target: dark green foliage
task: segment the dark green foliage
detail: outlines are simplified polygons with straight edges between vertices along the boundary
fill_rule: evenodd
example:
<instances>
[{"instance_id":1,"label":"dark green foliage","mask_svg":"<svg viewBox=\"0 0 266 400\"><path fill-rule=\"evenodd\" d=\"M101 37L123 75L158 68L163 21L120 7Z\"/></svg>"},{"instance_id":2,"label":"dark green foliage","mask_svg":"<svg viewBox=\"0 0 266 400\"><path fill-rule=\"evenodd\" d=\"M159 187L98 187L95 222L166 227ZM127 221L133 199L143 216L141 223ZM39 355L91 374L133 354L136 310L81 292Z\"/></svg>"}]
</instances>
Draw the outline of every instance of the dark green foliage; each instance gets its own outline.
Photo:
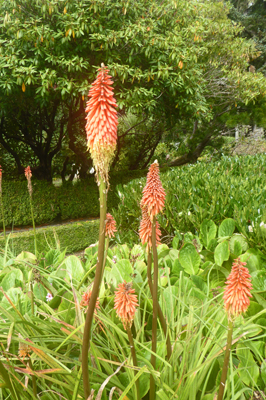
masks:
<instances>
[{"instance_id":1,"label":"dark green foliage","mask_svg":"<svg viewBox=\"0 0 266 400\"><path fill-rule=\"evenodd\" d=\"M84 221L55 226L47 228L40 228L36 230L36 235L38 243L38 252L47 252L50 248L54 248L60 245L61 249L67 248L66 253L72 253L83 249L98 241L99 221L97 220L92 220L90 221ZM13 233L9 236L8 243L9 246L16 255L23 251L28 251L34 253L34 239L33 230L25 232ZM5 247L4 239L0 237L0 249Z\"/></svg>"}]
</instances>

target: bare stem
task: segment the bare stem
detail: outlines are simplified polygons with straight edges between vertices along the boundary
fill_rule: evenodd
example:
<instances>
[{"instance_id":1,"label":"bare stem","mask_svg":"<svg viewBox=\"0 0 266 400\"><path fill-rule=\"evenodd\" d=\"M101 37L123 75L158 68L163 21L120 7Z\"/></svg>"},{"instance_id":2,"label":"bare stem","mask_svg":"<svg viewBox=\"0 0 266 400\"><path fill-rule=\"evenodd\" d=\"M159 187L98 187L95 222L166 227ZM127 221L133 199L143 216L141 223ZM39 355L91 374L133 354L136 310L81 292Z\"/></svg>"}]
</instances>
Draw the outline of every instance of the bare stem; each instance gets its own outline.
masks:
<instances>
[{"instance_id":1,"label":"bare stem","mask_svg":"<svg viewBox=\"0 0 266 400\"><path fill-rule=\"evenodd\" d=\"M167 330L167 324L161 308L158 301L158 306L157 304L158 310L158 315L164 334L166 338L167 352L167 359L169 362L170 356L171 358L172 350L171 343L169 334ZM153 285L151 273L151 262L152 264L151 252L149 251L148 255L147 266L147 270L148 282L151 293L152 295Z\"/></svg>"},{"instance_id":2,"label":"bare stem","mask_svg":"<svg viewBox=\"0 0 266 400\"><path fill-rule=\"evenodd\" d=\"M132 334L131 329L130 327L127 327L127 333L128 335L131 352L133 363L133 364L136 368L138 366L136 354L135 349L134 342ZM136 386L137 400L140 400L139 382L139 381L140 380L136 380L135 385ZM137 372L136 369L134 372L136 376Z\"/></svg>"},{"instance_id":3,"label":"bare stem","mask_svg":"<svg viewBox=\"0 0 266 400\"><path fill-rule=\"evenodd\" d=\"M6 244L6 235L5 226L4 211L3 203L2 192L0 192L0 196L1 208L2 214L3 228L4 240Z\"/></svg>"},{"instance_id":4,"label":"bare stem","mask_svg":"<svg viewBox=\"0 0 266 400\"><path fill-rule=\"evenodd\" d=\"M156 243L156 218L154 215L152 223L152 248L153 252L154 272L154 280L152 290L153 308L152 331L152 350L154 354L151 354L151 363L154 369L156 368L156 360L157 336L157 326L158 304L158 259ZM151 373L150 378L150 400L156 400L155 387L155 382L153 377Z\"/></svg>"},{"instance_id":5,"label":"bare stem","mask_svg":"<svg viewBox=\"0 0 266 400\"><path fill-rule=\"evenodd\" d=\"M228 367L229 363L230 353L232 343L233 327L233 321L229 319L228 326L227 344L226 346L225 355L222 373L221 378L218 395L217 400L222 400L224 392L227 375Z\"/></svg>"},{"instance_id":6,"label":"bare stem","mask_svg":"<svg viewBox=\"0 0 266 400\"><path fill-rule=\"evenodd\" d=\"M34 236L34 241L35 253L36 258L37 256L37 244L36 233L35 224L33 212L32 197L30 193L30 203L31 213L32 221Z\"/></svg>"},{"instance_id":7,"label":"bare stem","mask_svg":"<svg viewBox=\"0 0 266 400\"><path fill-rule=\"evenodd\" d=\"M90 343L90 336L94 312L95 307L100 288L102 277L104 265L105 232L106 209L107 195L106 183L100 177L99 195L100 193L100 221L99 236L98 255L95 276L93 287L89 304L86 316L83 339L82 350L82 368L84 391L84 396L86 400L90 396L90 387L88 367L88 354Z\"/></svg>"}]
</instances>

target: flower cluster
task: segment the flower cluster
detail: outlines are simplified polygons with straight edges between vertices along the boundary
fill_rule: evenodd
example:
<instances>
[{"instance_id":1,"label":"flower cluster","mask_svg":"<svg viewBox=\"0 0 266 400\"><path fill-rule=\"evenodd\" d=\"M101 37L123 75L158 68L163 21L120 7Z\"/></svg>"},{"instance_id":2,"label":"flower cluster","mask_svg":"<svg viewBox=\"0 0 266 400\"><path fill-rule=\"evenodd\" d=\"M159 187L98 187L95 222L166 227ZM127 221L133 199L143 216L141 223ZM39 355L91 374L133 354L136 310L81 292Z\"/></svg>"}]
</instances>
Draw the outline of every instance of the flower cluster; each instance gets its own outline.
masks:
<instances>
[{"instance_id":1,"label":"flower cluster","mask_svg":"<svg viewBox=\"0 0 266 400\"><path fill-rule=\"evenodd\" d=\"M250 303L249 297L252 297L250 291L252 288L251 281L251 277L247 268L245 267L246 263L245 262L241 262L240 258L234 260L231 272L226 281L227 286L226 286L223 298L224 300L225 309L228 313L229 317L238 315L246 311Z\"/></svg>"},{"instance_id":2,"label":"flower cluster","mask_svg":"<svg viewBox=\"0 0 266 400\"><path fill-rule=\"evenodd\" d=\"M150 167L147 177L147 181L146 185L143 190L143 195L142 199L141 204L147 206L147 210L151 220L159 213L163 210L165 199L165 192L161 183L159 175L159 165L156 160Z\"/></svg>"},{"instance_id":3,"label":"flower cluster","mask_svg":"<svg viewBox=\"0 0 266 400\"><path fill-rule=\"evenodd\" d=\"M141 240L142 244L148 243L147 244L147 251L149 251L152 246L152 222L148 213L147 206L141 204L142 213L142 217L139 230L139 236ZM156 220L156 243L157 247L160 243L160 240L161 232L159 228L159 224Z\"/></svg>"},{"instance_id":4,"label":"flower cluster","mask_svg":"<svg viewBox=\"0 0 266 400\"><path fill-rule=\"evenodd\" d=\"M136 308L138 305L137 297L134 293L135 291L132 287L132 283L128 283L124 281L124 282L118 285L118 288L115 293L115 302L114 300L115 305L114 309L115 309L118 316L121 320L125 329L130 328L132 324L136 310Z\"/></svg>"},{"instance_id":5,"label":"flower cluster","mask_svg":"<svg viewBox=\"0 0 266 400\"><path fill-rule=\"evenodd\" d=\"M113 82L110 75L108 75L109 70L102 64L97 77L93 83L88 95L90 99L87 103L86 107L87 117L86 129L88 145L97 175L99 174L104 181L108 181L108 174L110 163L113 157L116 146L117 136L117 127L118 123L117 112L115 108L117 105L113 95L113 90L112 86Z\"/></svg>"},{"instance_id":6,"label":"flower cluster","mask_svg":"<svg viewBox=\"0 0 266 400\"><path fill-rule=\"evenodd\" d=\"M143 196L140 204L142 211L142 218L139 230L139 234L142 244L147 243L147 251L149 251L152 245L152 224L153 220L159 212L161 212L164 206L165 198L165 192L161 183L159 175L159 165L156 160L150 167L148 172L146 185L143 190ZM158 222L156 220L156 245L160 244L160 237L161 233Z\"/></svg>"},{"instance_id":7,"label":"flower cluster","mask_svg":"<svg viewBox=\"0 0 266 400\"><path fill-rule=\"evenodd\" d=\"M106 216L105 236L110 238L115 236L116 228L116 223L113 217L110 213L107 213Z\"/></svg>"},{"instance_id":8,"label":"flower cluster","mask_svg":"<svg viewBox=\"0 0 266 400\"><path fill-rule=\"evenodd\" d=\"M25 176L28 182L28 190L31 197L32 195L32 188L31 179L32 175L31 170L29 165L26 169L25 167Z\"/></svg>"}]
</instances>

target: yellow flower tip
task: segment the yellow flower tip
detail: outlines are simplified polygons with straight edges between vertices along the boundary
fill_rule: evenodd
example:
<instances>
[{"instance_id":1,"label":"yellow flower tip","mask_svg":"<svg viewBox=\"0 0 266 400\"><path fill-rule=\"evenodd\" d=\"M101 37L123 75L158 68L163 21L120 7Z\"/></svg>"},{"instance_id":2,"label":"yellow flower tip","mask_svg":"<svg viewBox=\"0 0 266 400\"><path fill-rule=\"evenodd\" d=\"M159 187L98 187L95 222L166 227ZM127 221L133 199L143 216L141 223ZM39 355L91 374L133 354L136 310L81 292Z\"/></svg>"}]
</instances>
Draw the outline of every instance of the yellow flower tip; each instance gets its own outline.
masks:
<instances>
[{"instance_id":1,"label":"yellow flower tip","mask_svg":"<svg viewBox=\"0 0 266 400\"><path fill-rule=\"evenodd\" d=\"M105 234L106 238L108 236L110 238L115 236L115 232L117 231L116 227L116 223L113 217L110 213L107 213L106 216L106 221Z\"/></svg>"},{"instance_id":2,"label":"yellow flower tip","mask_svg":"<svg viewBox=\"0 0 266 400\"><path fill-rule=\"evenodd\" d=\"M161 212L164 207L165 197L165 192L161 183L159 175L159 165L157 161L150 165L149 171L147 175L147 180L146 185L143 190L142 204L147 206L147 210L151 220L160 212Z\"/></svg>"},{"instance_id":3,"label":"yellow flower tip","mask_svg":"<svg viewBox=\"0 0 266 400\"><path fill-rule=\"evenodd\" d=\"M108 172L110 163L114 155L117 139L117 127L118 123L117 112L115 108L117 105L113 95L113 90L112 86L113 82L110 75L108 75L109 70L102 64L102 67L100 68L96 79L93 83L88 95L90 99L87 103L85 111L89 114L87 115L86 132L88 145L94 164L96 170L105 180L108 179Z\"/></svg>"},{"instance_id":4,"label":"yellow flower tip","mask_svg":"<svg viewBox=\"0 0 266 400\"><path fill-rule=\"evenodd\" d=\"M147 251L149 251L152 246L152 222L148 213L147 205L141 203L142 214L142 218L140 223L139 234L140 239L142 243L143 244L147 243ZM159 224L157 220L156 223L156 243L157 247L160 243L160 240L161 232L159 228Z\"/></svg>"},{"instance_id":5,"label":"yellow flower tip","mask_svg":"<svg viewBox=\"0 0 266 400\"><path fill-rule=\"evenodd\" d=\"M134 289L132 289L132 283L128 283L124 281L124 282L118 285L118 288L115 293L114 309L116 310L117 315L121 320L125 329L130 328L132 324L138 303L137 296Z\"/></svg>"},{"instance_id":6,"label":"yellow flower tip","mask_svg":"<svg viewBox=\"0 0 266 400\"><path fill-rule=\"evenodd\" d=\"M229 316L237 316L246 311L250 303L250 297L252 297L250 290L252 289L251 278L248 270L245 266L246 264L245 262L241 262L240 258L234 260L231 272L227 279L226 284L227 285L224 292L224 297L223 295L225 309Z\"/></svg>"},{"instance_id":7,"label":"yellow flower tip","mask_svg":"<svg viewBox=\"0 0 266 400\"><path fill-rule=\"evenodd\" d=\"M81 299L80 306L82 307L86 307L86 309L89 305L90 300L92 292L89 290L82 295L82 301ZM94 313L97 314L97 309L101 309L100 308L99 298L98 297L96 303Z\"/></svg>"}]
</instances>

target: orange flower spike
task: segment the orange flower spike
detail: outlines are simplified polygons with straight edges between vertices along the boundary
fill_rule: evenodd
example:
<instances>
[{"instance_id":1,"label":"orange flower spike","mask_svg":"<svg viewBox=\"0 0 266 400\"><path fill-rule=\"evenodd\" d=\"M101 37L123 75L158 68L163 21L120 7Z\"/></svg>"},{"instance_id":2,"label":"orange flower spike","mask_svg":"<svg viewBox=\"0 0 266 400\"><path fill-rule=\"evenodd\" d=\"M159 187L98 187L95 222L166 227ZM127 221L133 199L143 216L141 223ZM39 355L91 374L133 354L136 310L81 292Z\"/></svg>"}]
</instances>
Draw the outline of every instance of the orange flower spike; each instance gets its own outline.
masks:
<instances>
[{"instance_id":1,"label":"orange flower spike","mask_svg":"<svg viewBox=\"0 0 266 400\"><path fill-rule=\"evenodd\" d=\"M251 278L248 270L245 266L246 264L245 262L241 262L240 258L234 260L231 272L226 281L226 286L223 298L224 300L225 309L228 313L229 316L237 316L246 311L250 303L250 297L252 297L250 290L252 289Z\"/></svg>"},{"instance_id":2,"label":"orange flower spike","mask_svg":"<svg viewBox=\"0 0 266 400\"><path fill-rule=\"evenodd\" d=\"M113 217L110 213L107 213L106 216L106 221L105 236L110 238L115 236L115 232L117 231L116 227L116 223Z\"/></svg>"},{"instance_id":3,"label":"orange flower spike","mask_svg":"<svg viewBox=\"0 0 266 400\"><path fill-rule=\"evenodd\" d=\"M109 70L102 64L97 77L93 83L88 95L91 99L87 102L86 111L88 114L86 118L87 119L86 128L88 147L90 150L96 171L98 173L107 181L109 166L115 151L117 139L117 127L118 123L117 112L115 108L117 105L113 96L113 92L111 76L108 74Z\"/></svg>"},{"instance_id":4,"label":"orange flower spike","mask_svg":"<svg viewBox=\"0 0 266 400\"><path fill-rule=\"evenodd\" d=\"M32 188L31 179L32 175L31 170L29 165L26 169L25 167L25 171L24 171L26 179L27 179L28 183L28 190L31 197L32 195Z\"/></svg>"},{"instance_id":5,"label":"orange flower spike","mask_svg":"<svg viewBox=\"0 0 266 400\"><path fill-rule=\"evenodd\" d=\"M147 207L146 205L141 204L142 214L142 218L140 223L139 234L140 239L142 243L143 244L147 243L147 252L152 246L152 222L148 214ZM161 232L159 228L159 224L156 220L156 243L157 247L160 243L160 240Z\"/></svg>"},{"instance_id":6,"label":"orange flower spike","mask_svg":"<svg viewBox=\"0 0 266 400\"><path fill-rule=\"evenodd\" d=\"M164 206L165 198L165 192L161 183L159 175L159 165L156 160L150 167L147 176L147 180L146 185L143 190L143 195L141 203L147 206L149 216L151 220L160 212L161 212Z\"/></svg>"},{"instance_id":7,"label":"orange flower spike","mask_svg":"<svg viewBox=\"0 0 266 400\"><path fill-rule=\"evenodd\" d=\"M115 299L114 303L115 303L114 309L116 310L117 315L121 320L123 324L125 330L130 327L131 327L138 304L137 295L134 295L135 291L132 287L132 283L128 283L124 281L124 282L118 285L118 288L115 293Z\"/></svg>"},{"instance_id":8,"label":"orange flower spike","mask_svg":"<svg viewBox=\"0 0 266 400\"><path fill-rule=\"evenodd\" d=\"M25 167L25 176L27 180L31 178L32 176L31 169L29 165L26 169Z\"/></svg>"}]
</instances>

